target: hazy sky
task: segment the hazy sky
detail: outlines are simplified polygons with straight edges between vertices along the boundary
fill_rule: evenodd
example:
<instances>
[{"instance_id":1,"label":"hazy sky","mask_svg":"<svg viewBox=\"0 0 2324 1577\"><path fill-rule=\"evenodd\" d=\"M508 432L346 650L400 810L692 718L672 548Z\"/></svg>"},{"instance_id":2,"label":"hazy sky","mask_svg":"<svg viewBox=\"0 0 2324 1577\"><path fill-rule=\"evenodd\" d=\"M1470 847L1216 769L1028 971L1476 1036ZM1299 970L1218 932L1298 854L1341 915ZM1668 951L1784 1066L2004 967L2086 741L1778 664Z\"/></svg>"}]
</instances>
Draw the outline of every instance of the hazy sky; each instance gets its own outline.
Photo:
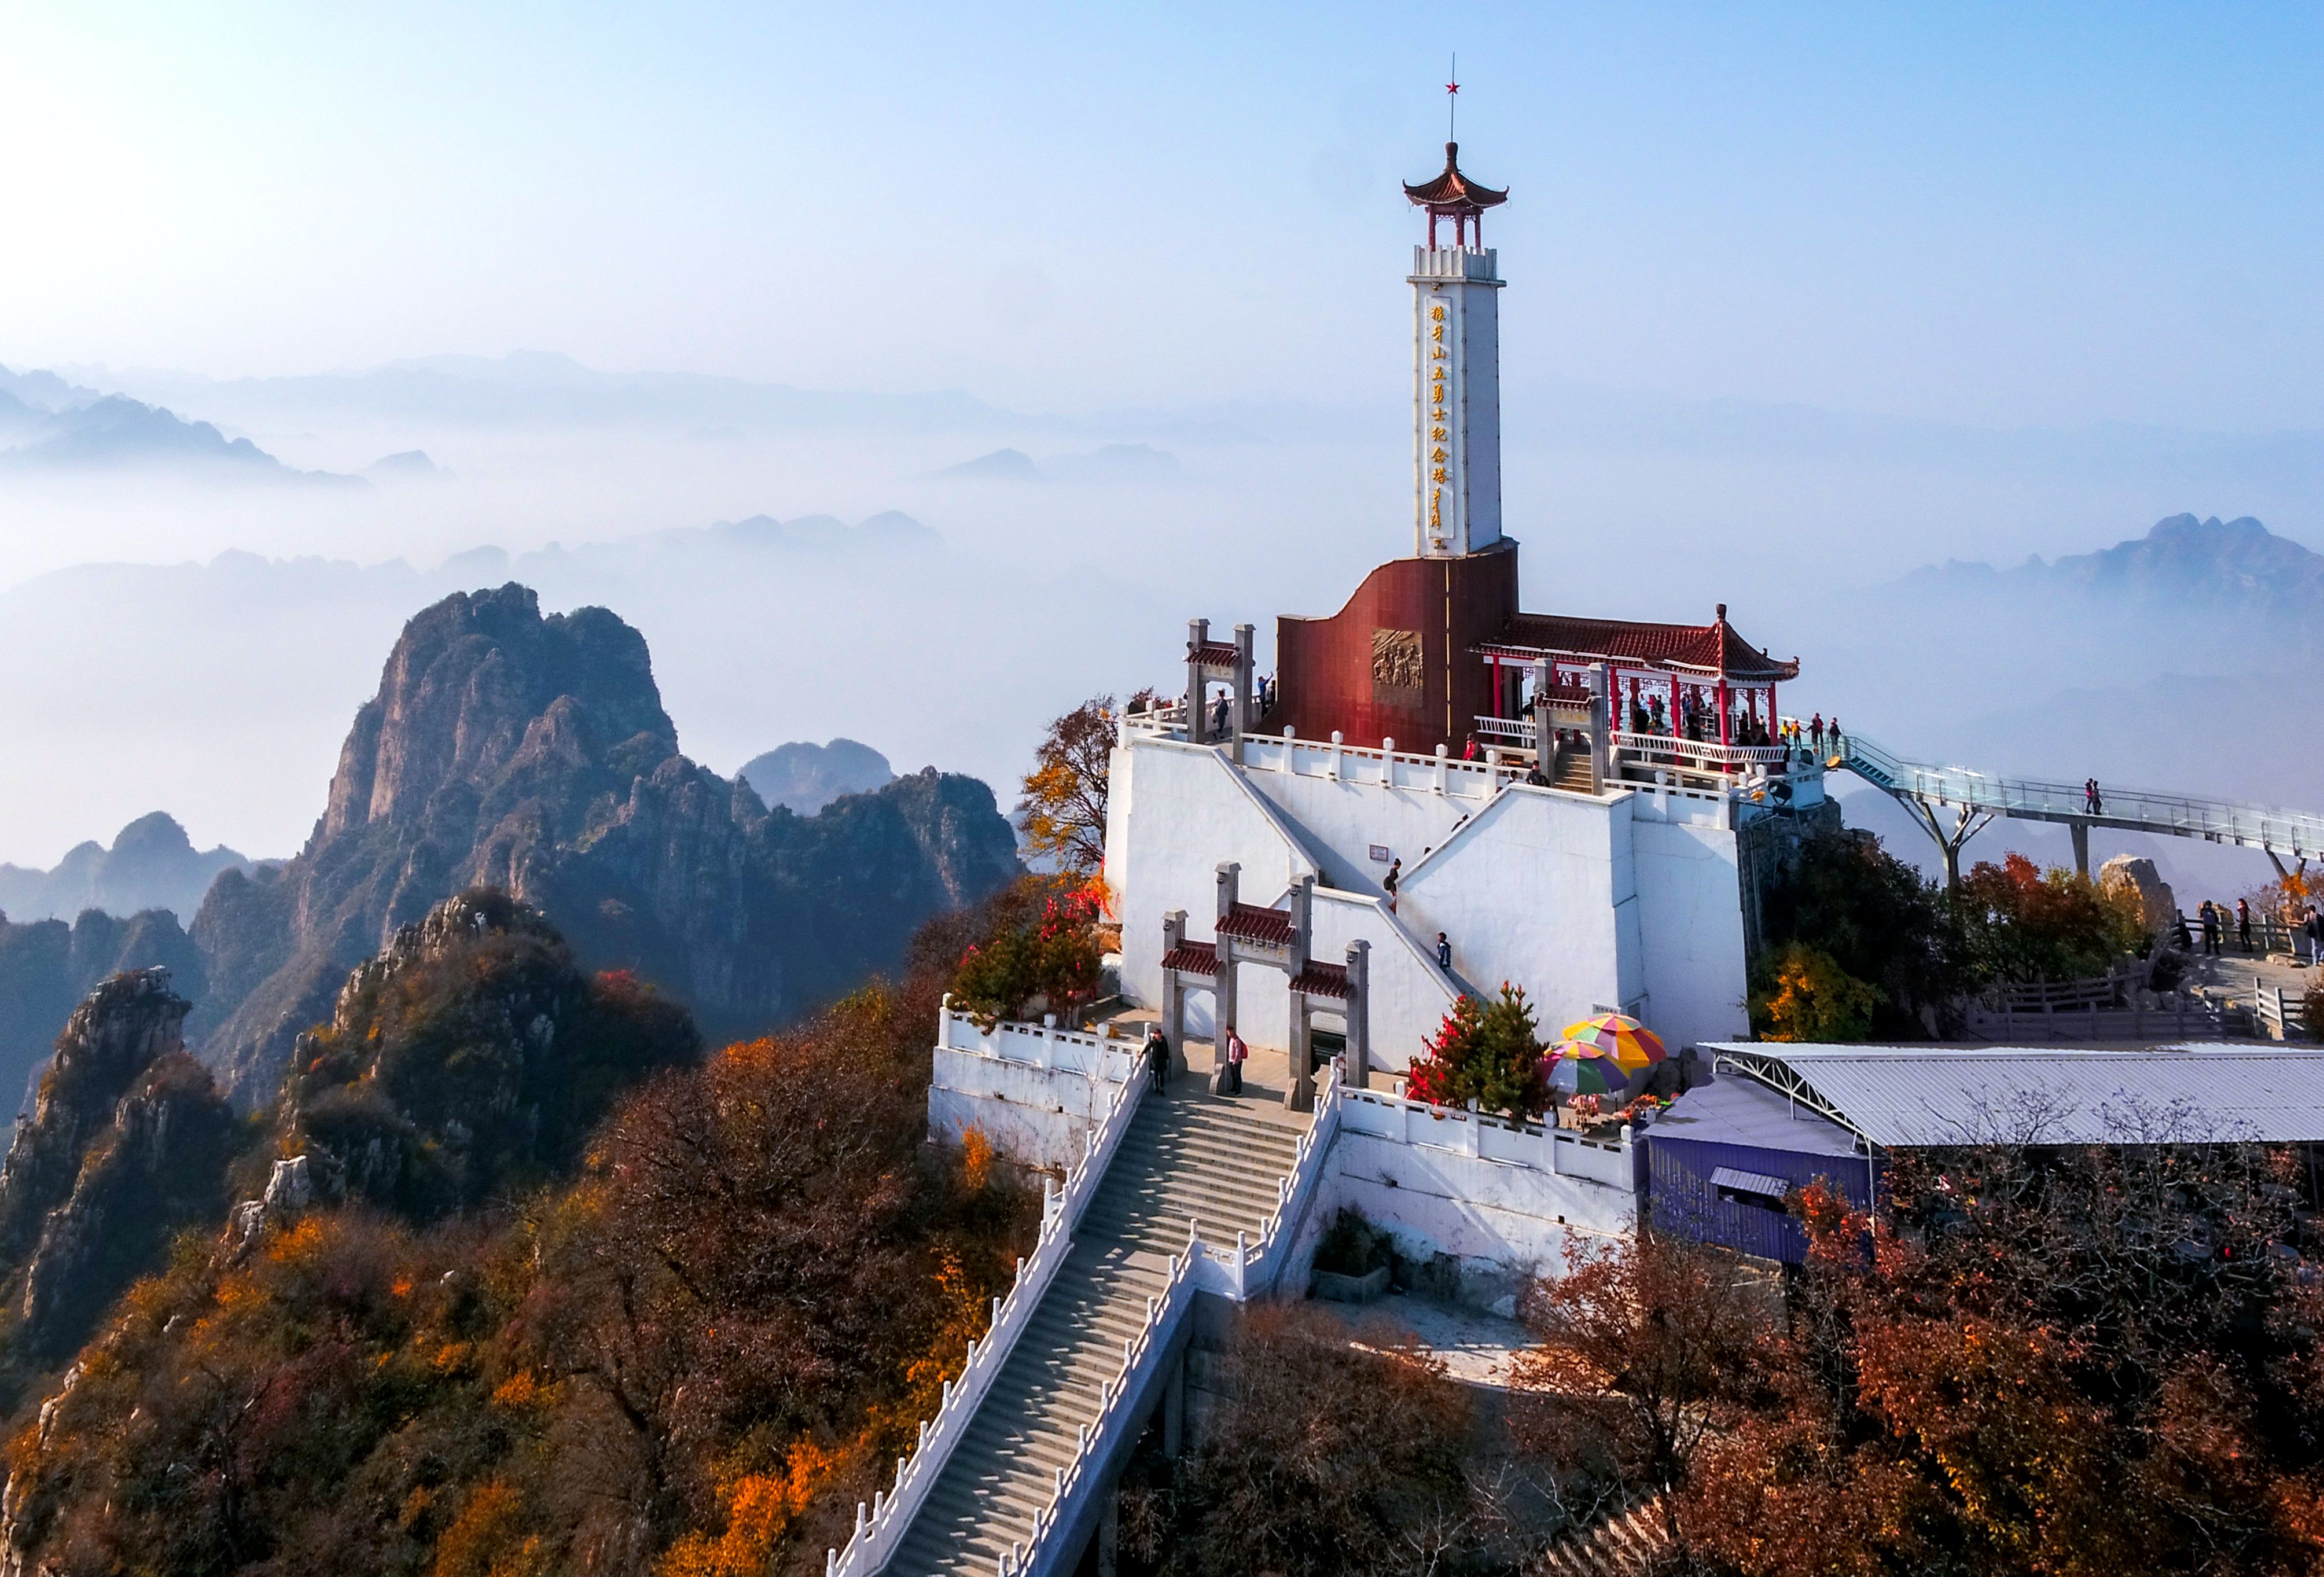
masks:
<instances>
[{"instance_id":1,"label":"hazy sky","mask_svg":"<svg viewBox=\"0 0 2324 1577\"><path fill-rule=\"evenodd\" d=\"M2318 99L2324 12L2314 6L1489 5L503 5L0 6L0 190L11 243L0 251L0 363L182 366L216 374L301 372L437 352L553 347L608 369L680 369L872 390L959 386L1021 410L1301 400L1400 386L1403 253L1417 226L1393 186L1438 165L1447 53L1460 51L1464 157L1475 175L1514 189L1487 236L1502 246L1510 373L1692 396L1733 396L2001 426L2126 420L2252 429L2324 424Z\"/></svg>"}]
</instances>

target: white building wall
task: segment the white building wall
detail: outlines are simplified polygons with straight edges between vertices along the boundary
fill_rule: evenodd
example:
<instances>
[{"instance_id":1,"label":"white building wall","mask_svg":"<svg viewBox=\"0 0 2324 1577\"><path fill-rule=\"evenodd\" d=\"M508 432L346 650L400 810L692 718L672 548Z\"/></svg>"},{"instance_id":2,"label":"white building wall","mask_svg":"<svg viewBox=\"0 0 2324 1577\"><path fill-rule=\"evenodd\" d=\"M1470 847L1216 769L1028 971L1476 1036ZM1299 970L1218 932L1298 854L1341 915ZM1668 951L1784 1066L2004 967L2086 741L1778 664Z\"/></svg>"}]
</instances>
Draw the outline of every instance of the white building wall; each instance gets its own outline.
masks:
<instances>
[{"instance_id":1,"label":"white building wall","mask_svg":"<svg viewBox=\"0 0 2324 1577\"><path fill-rule=\"evenodd\" d=\"M1526 989L1545 1033L1636 998L1624 993L1626 944L1620 909L1634 894L1629 795L1598 798L1520 785L1509 788L1404 881L1398 917L1428 946L1442 929L1453 947L1455 970L1481 992L1494 991L1504 980Z\"/></svg>"},{"instance_id":2,"label":"white building wall","mask_svg":"<svg viewBox=\"0 0 2324 1577\"><path fill-rule=\"evenodd\" d=\"M1123 928L1121 978L1126 995L1144 1004L1160 1003L1162 919L1170 909L1185 909L1189 939L1212 940L1216 915L1216 866L1226 860L1240 862L1244 901L1268 904L1300 877L1318 870L1286 825L1217 750L1147 735L1133 735L1130 743L1113 752L1110 780L1106 873ZM1211 997L1204 991L1188 995L1187 1033L1201 1039L1213 1035ZM1241 1026L1248 1039L1281 1046L1280 1033L1267 1040ZM1245 971L1245 985L1257 984L1258 971Z\"/></svg>"},{"instance_id":3,"label":"white building wall","mask_svg":"<svg viewBox=\"0 0 2324 1577\"><path fill-rule=\"evenodd\" d=\"M1370 858L1375 845L1403 862L1406 877L1428 851L1444 844L1463 818L1480 809L1487 800L1434 792L1431 767L1406 761L1393 787L1368 759L1369 772L1334 779L1312 770L1297 773L1259 769L1245 774L1253 789L1278 807L1301 828L1315 855L1321 879L1342 890L1379 895L1389 865ZM1278 742L1263 748L1279 751Z\"/></svg>"},{"instance_id":4,"label":"white building wall","mask_svg":"<svg viewBox=\"0 0 2324 1577\"><path fill-rule=\"evenodd\" d=\"M1462 988L1489 993L1504 980L1526 988L1545 1032L1600 1011L1633 1009L1674 1047L1743 1033L1744 956L1736 844L1723 799L1678 790L1626 789L1598 798L1525 785L1469 765L1279 741L1246 741L1247 770L1231 767L1221 751L1134 732L1115 755L1107 869L1124 926L1123 986L1137 1001L1158 1003L1161 915L1185 908L1191 939L1213 936L1216 865L1238 861L1244 902L1279 905L1300 874L1318 875L1314 956L1337 964L1354 937L1371 942L1375 1065L1404 1067ZM1287 1012L1280 972L1244 965L1240 978L1240 1030L1257 1045L1287 1044ZM1397 915L1385 913L1373 844L1401 853L1405 862ZM1188 1032L1204 1038L1213 1034L1209 992L1189 995ZM1452 943L1455 972L1449 982L1434 965L1438 930Z\"/></svg>"},{"instance_id":5,"label":"white building wall","mask_svg":"<svg viewBox=\"0 0 2324 1577\"><path fill-rule=\"evenodd\" d=\"M1640 820L1634 823L1640 928L1650 943L1640 946L1646 1020L1672 1047L1748 1038L1748 1018L1743 1003L1748 987L1737 834L1716 825Z\"/></svg>"}]
</instances>

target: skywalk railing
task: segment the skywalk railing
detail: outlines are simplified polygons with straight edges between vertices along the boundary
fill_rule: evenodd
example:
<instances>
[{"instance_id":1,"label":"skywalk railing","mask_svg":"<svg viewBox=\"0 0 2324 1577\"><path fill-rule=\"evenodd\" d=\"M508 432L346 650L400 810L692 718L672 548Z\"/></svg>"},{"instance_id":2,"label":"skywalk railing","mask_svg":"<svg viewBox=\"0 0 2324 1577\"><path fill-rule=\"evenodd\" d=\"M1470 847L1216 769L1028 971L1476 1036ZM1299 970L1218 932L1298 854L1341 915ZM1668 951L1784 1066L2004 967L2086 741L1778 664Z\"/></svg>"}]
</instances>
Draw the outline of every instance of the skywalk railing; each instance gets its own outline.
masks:
<instances>
[{"instance_id":1,"label":"skywalk railing","mask_svg":"<svg viewBox=\"0 0 2324 1577\"><path fill-rule=\"evenodd\" d=\"M1041 1231L1033 1256L1018 1262L1015 1280L1006 1298L995 1298L991 1323L982 1341L971 1341L961 1377L945 1383L936 1416L921 1423L915 1451L898 1459L896 1480L890 1490L877 1491L871 1505L859 1504L853 1533L844 1548L827 1551L826 1577L871 1577L887 1563L974 1416L975 1412L1056 1276L1096 1187L1119 1149L1149 1083L1145 1078L1125 1077L1103 1123L1085 1139L1082 1160L1069 1176L1063 1192L1045 1196Z\"/></svg>"},{"instance_id":2,"label":"skywalk railing","mask_svg":"<svg viewBox=\"0 0 2324 1577\"><path fill-rule=\"evenodd\" d=\"M2324 816L2152 790L2104 786L2094 806L2084 785L1997 777L1955 766L1940 766L1904 760L1862 735L1849 734L1833 750L1832 763L1854 771L1892 795L2020 818L2082 823L2253 846L2304 858L2324 853Z\"/></svg>"}]
</instances>

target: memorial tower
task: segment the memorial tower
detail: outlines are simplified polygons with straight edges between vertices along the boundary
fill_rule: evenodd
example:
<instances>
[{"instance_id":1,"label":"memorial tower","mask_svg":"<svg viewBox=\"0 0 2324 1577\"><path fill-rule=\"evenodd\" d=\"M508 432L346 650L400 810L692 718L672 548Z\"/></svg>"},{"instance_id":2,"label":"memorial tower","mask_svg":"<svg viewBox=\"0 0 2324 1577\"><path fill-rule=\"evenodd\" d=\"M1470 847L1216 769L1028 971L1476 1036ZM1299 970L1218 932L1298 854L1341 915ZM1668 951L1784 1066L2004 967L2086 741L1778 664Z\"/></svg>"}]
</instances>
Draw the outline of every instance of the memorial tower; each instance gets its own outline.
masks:
<instances>
[{"instance_id":1,"label":"memorial tower","mask_svg":"<svg viewBox=\"0 0 2324 1577\"><path fill-rule=\"evenodd\" d=\"M1447 142L1445 170L1430 182L1403 188L1409 200L1428 215L1428 241L1414 253L1415 352L1415 552L1423 558L1463 558L1501 540L1498 329L1496 254L1481 245L1481 212L1506 201L1508 193L1477 185L1457 168L1458 143ZM1440 222L1452 222L1452 246L1438 245Z\"/></svg>"}]
</instances>

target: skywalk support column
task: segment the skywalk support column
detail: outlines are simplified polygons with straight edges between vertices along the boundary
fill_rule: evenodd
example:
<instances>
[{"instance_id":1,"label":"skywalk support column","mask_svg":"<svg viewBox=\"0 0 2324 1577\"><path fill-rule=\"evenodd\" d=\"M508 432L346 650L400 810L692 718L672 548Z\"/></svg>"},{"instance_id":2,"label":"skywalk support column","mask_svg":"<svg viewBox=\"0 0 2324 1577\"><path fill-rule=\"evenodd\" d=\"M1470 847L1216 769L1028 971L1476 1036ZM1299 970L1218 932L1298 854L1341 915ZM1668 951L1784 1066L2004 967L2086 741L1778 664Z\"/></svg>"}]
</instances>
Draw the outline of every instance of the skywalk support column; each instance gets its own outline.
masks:
<instances>
[{"instance_id":1,"label":"skywalk support column","mask_svg":"<svg viewBox=\"0 0 2324 1577\"><path fill-rule=\"evenodd\" d=\"M1368 991L1369 942L1360 939L1350 943L1345 954L1345 965L1350 990L1346 1013L1347 1031L1347 1080L1354 1088L1370 1089L1369 1002Z\"/></svg>"},{"instance_id":2,"label":"skywalk support column","mask_svg":"<svg viewBox=\"0 0 2324 1577\"><path fill-rule=\"evenodd\" d=\"M2089 873L2089 825L2087 821L2075 821L2069 824L2077 872L2086 878Z\"/></svg>"}]
</instances>

